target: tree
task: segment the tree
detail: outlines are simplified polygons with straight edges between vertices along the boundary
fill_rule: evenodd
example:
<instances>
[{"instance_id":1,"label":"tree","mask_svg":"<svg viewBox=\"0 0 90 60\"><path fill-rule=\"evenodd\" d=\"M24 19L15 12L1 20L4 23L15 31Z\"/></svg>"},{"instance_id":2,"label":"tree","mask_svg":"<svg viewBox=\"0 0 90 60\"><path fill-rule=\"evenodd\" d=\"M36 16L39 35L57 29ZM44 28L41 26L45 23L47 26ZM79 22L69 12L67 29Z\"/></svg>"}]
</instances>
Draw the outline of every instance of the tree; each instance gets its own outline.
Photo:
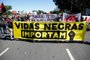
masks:
<instances>
[{"instance_id":1,"label":"tree","mask_svg":"<svg viewBox=\"0 0 90 60\"><path fill-rule=\"evenodd\" d=\"M8 5L5 5L6 10L8 11L12 9L12 6Z\"/></svg>"},{"instance_id":2,"label":"tree","mask_svg":"<svg viewBox=\"0 0 90 60\"><path fill-rule=\"evenodd\" d=\"M32 12L37 12L37 10L33 10Z\"/></svg>"},{"instance_id":3,"label":"tree","mask_svg":"<svg viewBox=\"0 0 90 60\"><path fill-rule=\"evenodd\" d=\"M77 13L85 11L87 8L90 8L90 0L53 0L53 2L54 2L56 6L59 6L57 7L61 9L59 10L65 11L63 12L68 11L72 13Z\"/></svg>"},{"instance_id":4,"label":"tree","mask_svg":"<svg viewBox=\"0 0 90 60\"><path fill-rule=\"evenodd\" d=\"M12 6L8 5L5 5L6 10L6 14L10 15L11 14L13 13L9 10L12 10Z\"/></svg>"},{"instance_id":5,"label":"tree","mask_svg":"<svg viewBox=\"0 0 90 60\"><path fill-rule=\"evenodd\" d=\"M41 10L34 10L31 12L36 12L38 14L45 13L47 13Z\"/></svg>"}]
</instances>

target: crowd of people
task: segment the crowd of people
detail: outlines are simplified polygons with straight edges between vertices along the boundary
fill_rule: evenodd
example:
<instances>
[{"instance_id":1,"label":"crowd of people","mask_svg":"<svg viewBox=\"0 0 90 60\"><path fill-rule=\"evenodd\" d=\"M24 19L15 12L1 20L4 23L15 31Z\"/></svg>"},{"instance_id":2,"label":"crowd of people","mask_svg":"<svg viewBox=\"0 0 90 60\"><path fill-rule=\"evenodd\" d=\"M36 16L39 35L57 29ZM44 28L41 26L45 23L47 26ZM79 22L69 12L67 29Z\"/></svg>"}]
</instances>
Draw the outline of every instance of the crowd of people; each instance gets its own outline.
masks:
<instances>
[{"instance_id":1,"label":"crowd of people","mask_svg":"<svg viewBox=\"0 0 90 60\"><path fill-rule=\"evenodd\" d=\"M12 22L13 20L16 21L28 21L32 22L30 21L41 22L47 22L54 21L58 21L62 20L62 15L60 14L28 14L22 15L19 14L15 15L4 15L0 16L0 26L3 26L4 31L6 29L6 25L10 28L14 27L12 26Z\"/></svg>"},{"instance_id":2,"label":"crowd of people","mask_svg":"<svg viewBox=\"0 0 90 60\"><path fill-rule=\"evenodd\" d=\"M0 16L0 28L2 27L3 32L4 34L8 32L6 31L9 30L11 33L13 30L12 31L13 27L12 22L15 21L22 21L20 22L26 21L24 22L28 21L26 22L33 22L31 21L38 22L59 22L63 21L63 15L61 14L44 14L40 13L42 14L28 14L20 15L22 14L9 15L4 15ZM2 31L0 30L1 32L0 33L2 33ZM70 19L72 19L71 17ZM11 34L13 34L12 32ZM10 29L8 29L8 28L9 28Z\"/></svg>"}]
</instances>

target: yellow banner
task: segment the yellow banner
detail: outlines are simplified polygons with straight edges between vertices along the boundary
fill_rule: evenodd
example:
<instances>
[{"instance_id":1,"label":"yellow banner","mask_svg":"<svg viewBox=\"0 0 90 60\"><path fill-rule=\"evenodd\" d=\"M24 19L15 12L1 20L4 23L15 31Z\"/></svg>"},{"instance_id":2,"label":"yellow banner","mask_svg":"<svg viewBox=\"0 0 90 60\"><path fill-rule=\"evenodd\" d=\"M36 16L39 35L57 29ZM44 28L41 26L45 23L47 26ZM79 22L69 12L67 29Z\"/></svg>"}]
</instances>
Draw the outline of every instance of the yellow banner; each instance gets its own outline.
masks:
<instances>
[{"instance_id":1,"label":"yellow banner","mask_svg":"<svg viewBox=\"0 0 90 60\"><path fill-rule=\"evenodd\" d=\"M21 22L15 21L13 22L14 32L14 37L16 38L27 39L31 39L35 40L33 39L39 40L37 39L44 40L49 40L47 39L52 40L60 40L60 41L64 40L68 41L72 40L77 41L83 41L85 36L84 37L85 34L87 25L86 22Z\"/></svg>"}]
</instances>

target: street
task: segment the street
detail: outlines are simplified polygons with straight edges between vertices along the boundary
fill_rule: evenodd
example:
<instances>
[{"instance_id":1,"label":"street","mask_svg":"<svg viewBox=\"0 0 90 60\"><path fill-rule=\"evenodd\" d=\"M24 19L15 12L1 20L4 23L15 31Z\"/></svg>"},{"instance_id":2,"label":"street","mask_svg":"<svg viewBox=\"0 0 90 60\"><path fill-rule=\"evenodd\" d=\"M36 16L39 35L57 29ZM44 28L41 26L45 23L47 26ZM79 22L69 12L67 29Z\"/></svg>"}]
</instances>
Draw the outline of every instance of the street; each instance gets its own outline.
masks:
<instances>
[{"instance_id":1,"label":"street","mask_svg":"<svg viewBox=\"0 0 90 60\"><path fill-rule=\"evenodd\" d=\"M85 37L85 41L89 43L88 44L86 43L54 43L50 42L52 43L48 42L50 43L46 42L45 43L43 42L39 42L41 43L37 42L32 43L34 42L20 41L16 41L4 40L0 40L0 60L90 60L90 52L89 54L90 50L90 39L89 41L90 37L90 31L87 31Z\"/></svg>"}]
</instances>

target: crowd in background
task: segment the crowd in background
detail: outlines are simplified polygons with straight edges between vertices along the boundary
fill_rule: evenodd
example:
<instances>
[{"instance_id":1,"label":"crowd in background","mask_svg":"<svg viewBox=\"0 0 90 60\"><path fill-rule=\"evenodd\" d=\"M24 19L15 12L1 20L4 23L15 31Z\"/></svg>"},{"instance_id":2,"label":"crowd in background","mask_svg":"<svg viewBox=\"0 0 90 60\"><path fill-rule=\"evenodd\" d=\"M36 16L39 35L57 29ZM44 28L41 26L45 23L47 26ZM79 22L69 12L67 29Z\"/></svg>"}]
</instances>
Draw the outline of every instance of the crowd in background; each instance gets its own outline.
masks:
<instances>
[{"instance_id":1,"label":"crowd in background","mask_svg":"<svg viewBox=\"0 0 90 60\"><path fill-rule=\"evenodd\" d=\"M22 15L18 14L16 15L4 15L0 16L0 25L1 23L0 27L2 24L3 26L8 25L11 29L12 25L12 21L14 20L15 21L26 21L30 22L28 21L32 22L30 21L41 22L45 22L58 21L62 20L62 15L60 14L28 14Z\"/></svg>"},{"instance_id":2,"label":"crowd in background","mask_svg":"<svg viewBox=\"0 0 90 60\"><path fill-rule=\"evenodd\" d=\"M63 21L63 15L61 14L44 14L40 13L42 14L27 14L23 15L19 14L11 15L4 15L0 16L0 26L2 26L3 24L5 30L5 25L9 26L9 28L12 28L12 23L13 19L15 21L25 21L32 22L30 21L41 22L56 22L60 21L58 22ZM82 17L82 19L83 19L83 18Z\"/></svg>"},{"instance_id":3,"label":"crowd in background","mask_svg":"<svg viewBox=\"0 0 90 60\"><path fill-rule=\"evenodd\" d=\"M12 21L24 21L33 22L31 21L38 22L58 22L63 21L63 15L61 14L44 14L40 13L42 14L28 14L20 15L22 14L9 15L4 15L0 16L0 26L3 26L5 30L5 25L9 26L9 28L12 28ZM86 20L82 18L81 20L84 20L82 21Z\"/></svg>"}]
</instances>

